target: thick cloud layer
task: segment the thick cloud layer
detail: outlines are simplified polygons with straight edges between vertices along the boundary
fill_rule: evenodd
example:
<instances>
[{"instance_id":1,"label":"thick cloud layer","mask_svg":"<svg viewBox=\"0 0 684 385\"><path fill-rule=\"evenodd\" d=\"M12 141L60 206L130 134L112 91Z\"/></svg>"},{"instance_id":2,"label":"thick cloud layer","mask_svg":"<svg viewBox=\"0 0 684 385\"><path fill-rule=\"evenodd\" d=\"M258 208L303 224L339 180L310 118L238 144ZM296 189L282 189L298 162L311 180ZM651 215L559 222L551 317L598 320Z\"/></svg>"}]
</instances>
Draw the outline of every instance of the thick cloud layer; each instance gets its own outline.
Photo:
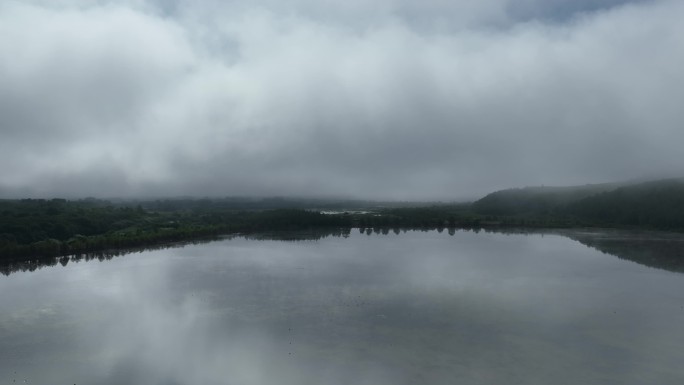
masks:
<instances>
[{"instance_id":1,"label":"thick cloud layer","mask_svg":"<svg viewBox=\"0 0 684 385\"><path fill-rule=\"evenodd\" d=\"M684 5L681 1L553 0L420 1L406 0L359 1L355 0L165 1L5 1L0 4L0 163L0 196L48 196L305 195L395 199L464 199L509 186L586 183L675 174L682 170L684 75L680 69L684 59Z\"/></svg>"}]
</instances>

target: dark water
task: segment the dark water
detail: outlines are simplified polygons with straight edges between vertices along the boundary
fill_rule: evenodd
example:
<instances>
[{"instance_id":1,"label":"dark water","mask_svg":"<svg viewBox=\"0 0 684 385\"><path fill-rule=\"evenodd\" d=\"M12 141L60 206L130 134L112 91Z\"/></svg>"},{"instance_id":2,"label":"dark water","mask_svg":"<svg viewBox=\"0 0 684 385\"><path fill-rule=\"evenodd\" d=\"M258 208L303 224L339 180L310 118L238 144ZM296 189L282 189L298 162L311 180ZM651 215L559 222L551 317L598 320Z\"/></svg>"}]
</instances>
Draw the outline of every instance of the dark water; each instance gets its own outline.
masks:
<instances>
[{"instance_id":1,"label":"dark water","mask_svg":"<svg viewBox=\"0 0 684 385\"><path fill-rule=\"evenodd\" d=\"M623 233L520 234L411 232L385 235L366 235L354 230L349 238L331 237L318 240L291 242L237 238L206 244L132 254L107 261L80 261L0 277L0 384L270 384L684 384L684 274L658 268L658 255L663 255L669 265L677 261L678 237L661 238Z\"/></svg>"}]
</instances>

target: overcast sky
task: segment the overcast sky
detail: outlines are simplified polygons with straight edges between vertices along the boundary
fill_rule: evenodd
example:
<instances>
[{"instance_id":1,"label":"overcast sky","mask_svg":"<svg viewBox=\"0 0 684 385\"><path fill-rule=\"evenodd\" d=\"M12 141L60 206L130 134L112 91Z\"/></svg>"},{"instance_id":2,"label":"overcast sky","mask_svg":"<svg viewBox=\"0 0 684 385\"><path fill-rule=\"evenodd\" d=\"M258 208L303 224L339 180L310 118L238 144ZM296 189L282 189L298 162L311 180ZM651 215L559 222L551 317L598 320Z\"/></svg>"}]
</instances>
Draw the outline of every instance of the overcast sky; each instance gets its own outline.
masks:
<instances>
[{"instance_id":1,"label":"overcast sky","mask_svg":"<svg viewBox=\"0 0 684 385\"><path fill-rule=\"evenodd\" d=\"M0 2L0 182L0 197L172 196L185 195L335 196L380 199L460 200L475 197L497 189L533 185L567 185L684 174L684 1L564 0L206 0L134 0L128 1L4 0Z\"/></svg>"}]
</instances>

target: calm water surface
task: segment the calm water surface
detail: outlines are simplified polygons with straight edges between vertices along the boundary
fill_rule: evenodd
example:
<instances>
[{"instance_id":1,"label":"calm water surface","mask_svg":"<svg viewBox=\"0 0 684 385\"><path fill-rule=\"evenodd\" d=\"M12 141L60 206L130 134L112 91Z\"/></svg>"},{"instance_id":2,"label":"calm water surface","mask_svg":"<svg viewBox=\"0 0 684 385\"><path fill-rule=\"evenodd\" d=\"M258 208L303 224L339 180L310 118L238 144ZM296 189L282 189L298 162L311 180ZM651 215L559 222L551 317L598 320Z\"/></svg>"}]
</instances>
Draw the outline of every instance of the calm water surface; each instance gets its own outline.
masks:
<instances>
[{"instance_id":1,"label":"calm water surface","mask_svg":"<svg viewBox=\"0 0 684 385\"><path fill-rule=\"evenodd\" d=\"M132 254L107 261L80 261L0 277L0 383L63 384L570 384L684 384L684 274L650 267L584 246L606 243L599 234L543 235L518 234L413 232L384 235L366 235L354 230L349 238L330 237L319 240L291 242L237 238L200 245ZM611 248L634 249L632 236L610 237ZM659 251L645 251L655 260Z\"/></svg>"}]
</instances>

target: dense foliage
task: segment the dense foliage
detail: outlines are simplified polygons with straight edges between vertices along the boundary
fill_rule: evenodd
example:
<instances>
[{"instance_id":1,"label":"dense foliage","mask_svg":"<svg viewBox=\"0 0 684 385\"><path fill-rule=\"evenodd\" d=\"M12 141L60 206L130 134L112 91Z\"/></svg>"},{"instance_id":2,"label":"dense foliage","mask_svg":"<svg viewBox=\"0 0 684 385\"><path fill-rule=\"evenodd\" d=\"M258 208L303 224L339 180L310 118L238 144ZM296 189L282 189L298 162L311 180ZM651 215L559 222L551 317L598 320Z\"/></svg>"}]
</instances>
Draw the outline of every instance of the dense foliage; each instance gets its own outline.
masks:
<instances>
[{"instance_id":1,"label":"dense foliage","mask_svg":"<svg viewBox=\"0 0 684 385\"><path fill-rule=\"evenodd\" d=\"M139 205L134 207L122 205L117 206L101 201L67 201L62 199L42 200L0 201L0 258L5 260L33 256L43 257L88 252L107 249L147 245L164 242L171 242L200 237L239 232L245 233L272 230L288 230L314 228L351 227L351 218L341 215L326 215L311 211L288 209L253 211L240 211L213 209L153 211L144 209Z\"/></svg>"},{"instance_id":2,"label":"dense foliage","mask_svg":"<svg viewBox=\"0 0 684 385\"><path fill-rule=\"evenodd\" d=\"M494 192L473 203L473 207L475 211L482 214L503 216L520 215L558 215L566 205L581 199L618 188L620 184L596 184L592 185L565 187L529 187L517 189L508 189Z\"/></svg>"},{"instance_id":3,"label":"dense foliage","mask_svg":"<svg viewBox=\"0 0 684 385\"><path fill-rule=\"evenodd\" d=\"M372 207L369 201L347 201L353 210L322 213L321 208L329 210L345 203L320 200L250 199L242 198L169 200L112 202L93 199L70 201L59 199L0 200L0 260L20 260L29 257L48 257L130 247L138 247L232 233L252 234L273 231L312 229L349 229L357 227L364 231L386 232L403 228L437 229L510 227L575 227L579 226L632 227L684 231L684 180L668 180L631 185L591 185L569 188L529 188L496 192L472 204L437 205L422 207L409 207L404 203Z\"/></svg>"},{"instance_id":4,"label":"dense foliage","mask_svg":"<svg viewBox=\"0 0 684 385\"><path fill-rule=\"evenodd\" d=\"M624 187L585 198L571 204L567 208L568 213L589 222L601 225L614 226L619 225L658 229L677 230L684 230L684 180L667 180Z\"/></svg>"},{"instance_id":5,"label":"dense foliage","mask_svg":"<svg viewBox=\"0 0 684 385\"><path fill-rule=\"evenodd\" d=\"M520 221L527 225L549 222L559 225L576 226L637 227L641 228L684 231L684 179L672 179L628 185L590 185L578 187L505 190L491 194L473 204L473 210L480 215L488 215L502 221Z\"/></svg>"}]
</instances>

